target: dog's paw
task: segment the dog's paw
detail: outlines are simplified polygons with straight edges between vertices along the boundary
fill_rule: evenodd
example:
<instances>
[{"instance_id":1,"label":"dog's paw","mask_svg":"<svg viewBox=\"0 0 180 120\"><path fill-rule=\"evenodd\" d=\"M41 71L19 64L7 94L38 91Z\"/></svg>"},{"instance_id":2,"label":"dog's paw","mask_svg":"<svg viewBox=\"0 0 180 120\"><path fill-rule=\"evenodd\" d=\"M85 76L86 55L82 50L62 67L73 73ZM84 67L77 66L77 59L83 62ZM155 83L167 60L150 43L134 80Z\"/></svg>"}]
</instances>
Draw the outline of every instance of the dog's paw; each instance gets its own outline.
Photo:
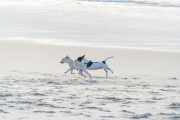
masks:
<instances>
[{"instance_id":1,"label":"dog's paw","mask_svg":"<svg viewBox=\"0 0 180 120\"><path fill-rule=\"evenodd\" d=\"M85 76L83 80L87 79L86 78L86 76Z\"/></svg>"}]
</instances>

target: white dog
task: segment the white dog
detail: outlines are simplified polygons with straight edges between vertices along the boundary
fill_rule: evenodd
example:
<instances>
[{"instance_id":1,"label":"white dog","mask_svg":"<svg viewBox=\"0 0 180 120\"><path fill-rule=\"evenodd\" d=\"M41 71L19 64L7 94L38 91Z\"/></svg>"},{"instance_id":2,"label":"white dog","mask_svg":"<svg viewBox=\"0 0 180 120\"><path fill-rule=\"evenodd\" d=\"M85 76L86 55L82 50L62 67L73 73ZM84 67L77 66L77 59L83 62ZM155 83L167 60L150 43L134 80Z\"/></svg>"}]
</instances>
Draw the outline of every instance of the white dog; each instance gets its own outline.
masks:
<instances>
[{"instance_id":1,"label":"white dog","mask_svg":"<svg viewBox=\"0 0 180 120\"><path fill-rule=\"evenodd\" d=\"M82 56L77 58L77 61L82 62L87 66L87 69L92 70L103 69L106 73L106 77L108 77L108 70L112 72L113 74L113 72L108 66L106 63L107 60L111 58L115 58L113 56L109 57L104 60L100 62L92 62L92 61L85 58L85 55Z\"/></svg>"},{"instance_id":2,"label":"white dog","mask_svg":"<svg viewBox=\"0 0 180 120\"><path fill-rule=\"evenodd\" d=\"M89 75L91 81L92 79L91 78L91 74L89 74L87 70L85 65L83 63L76 61L75 61L71 59L69 59L71 58L67 56L61 60L60 63L64 64L62 63L68 63L70 68L71 69L69 69L64 73L66 73L71 70L71 74L75 74L73 73L73 69L78 69L79 70L79 74L83 76L84 76L84 80L86 77L83 73L83 71L88 75Z\"/></svg>"}]
</instances>

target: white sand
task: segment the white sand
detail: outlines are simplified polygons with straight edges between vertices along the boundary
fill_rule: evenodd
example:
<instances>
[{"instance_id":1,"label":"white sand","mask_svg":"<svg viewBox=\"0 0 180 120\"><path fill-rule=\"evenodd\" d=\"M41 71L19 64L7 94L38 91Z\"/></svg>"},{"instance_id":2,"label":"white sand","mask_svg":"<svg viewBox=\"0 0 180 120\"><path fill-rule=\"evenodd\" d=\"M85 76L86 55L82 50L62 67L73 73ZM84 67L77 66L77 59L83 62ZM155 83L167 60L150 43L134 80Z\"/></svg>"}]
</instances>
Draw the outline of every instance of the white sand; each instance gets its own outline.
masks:
<instances>
[{"instance_id":1,"label":"white sand","mask_svg":"<svg viewBox=\"0 0 180 120\"><path fill-rule=\"evenodd\" d=\"M76 58L85 54L87 58L95 62L104 60L105 58L111 56L116 57L107 61L109 67L111 67L115 74L108 74L111 76L122 76L129 75L127 76L140 75L145 75L164 76L175 77L179 76L180 67L180 53L162 52L148 51L129 49L102 48L89 47L67 46L63 46L43 44L19 41L0 41L0 65L2 70L16 70L32 72L42 72L59 74L63 74L68 67L68 65L63 65L59 63L61 59L67 55L69 55L72 59L76 59ZM89 71L95 76L104 76L105 74L103 70L99 70L95 71Z\"/></svg>"},{"instance_id":2,"label":"white sand","mask_svg":"<svg viewBox=\"0 0 180 120\"><path fill-rule=\"evenodd\" d=\"M157 52L149 51L136 50L88 47L68 46L60 46L18 41L0 41L0 92L0 119L7 120L18 119L27 120L37 120L41 119L48 120L64 120L85 119L89 120L102 119L124 120L131 119L179 119L180 117L179 111L180 107L179 98L180 84L179 80L180 62L180 54L178 53ZM68 68L68 65L60 64L59 62L65 55L69 55L74 59L86 53L88 59L89 58L94 61L98 60L102 60L107 57L112 55L116 58L107 61L108 65L114 70L114 74L109 73L109 78L104 78L105 74L103 70L90 71L93 77L93 81L85 80L81 79L77 74L73 75L70 74L64 75L64 71Z\"/></svg>"}]
</instances>

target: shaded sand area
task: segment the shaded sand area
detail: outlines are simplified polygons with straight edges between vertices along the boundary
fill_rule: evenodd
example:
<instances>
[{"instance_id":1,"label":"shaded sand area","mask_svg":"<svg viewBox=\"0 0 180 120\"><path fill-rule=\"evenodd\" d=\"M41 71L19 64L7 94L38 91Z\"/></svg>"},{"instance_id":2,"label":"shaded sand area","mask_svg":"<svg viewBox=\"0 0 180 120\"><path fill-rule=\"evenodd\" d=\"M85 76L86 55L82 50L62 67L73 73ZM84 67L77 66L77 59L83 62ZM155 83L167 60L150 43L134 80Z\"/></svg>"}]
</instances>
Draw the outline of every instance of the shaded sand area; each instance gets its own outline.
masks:
<instances>
[{"instance_id":1,"label":"shaded sand area","mask_svg":"<svg viewBox=\"0 0 180 120\"><path fill-rule=\"evenodd\" d=\"M178 53L148 51L128 49L104 48L73 46L52 45L35 43L18 41L0 41L0 112L0 119L7 120L33 120L31 119L56 120L62 119L69 120L80 119L93 120L107 120L111 119L115 120L138 119L148 119L152 120L163 119L171 119L176 120L180 119L180 101L180 79L179 75L180 67L180 54ZM72 75L63 73L68 69L68 65L58 63L65 55L69 55L74 59L84 54L93 61L102 60L109 56L114 56L114 59L108 60L107 62L114 72L114 74L109 73L109 78L104 78L105 74L103 70L93 71L88 71L93 75L93 79L91 82L87 77L84 81L78 74Z\"/></svg>"}]
</instances>

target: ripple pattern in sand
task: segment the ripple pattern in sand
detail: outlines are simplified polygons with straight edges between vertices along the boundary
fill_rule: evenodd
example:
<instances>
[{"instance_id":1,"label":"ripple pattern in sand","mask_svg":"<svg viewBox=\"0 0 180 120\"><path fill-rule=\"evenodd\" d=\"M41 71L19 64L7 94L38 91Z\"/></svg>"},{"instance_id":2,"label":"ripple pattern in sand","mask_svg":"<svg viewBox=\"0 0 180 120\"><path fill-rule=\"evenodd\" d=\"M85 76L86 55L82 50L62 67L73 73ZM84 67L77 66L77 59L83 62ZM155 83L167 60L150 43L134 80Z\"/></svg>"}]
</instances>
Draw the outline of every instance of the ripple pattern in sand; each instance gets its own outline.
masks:
<instances>
[{"instance_id":1,"label":"ripple pattern in sand","mask_svg":"<svg viewBox=\"0 0 180 120\"><path fill-rule=\"evenodd\" d=\"M174 79L170 78L154 78L151 76L125 76L123 77L117 76L106 79L102 77L94 77L92 81L82 80L76 76L66 75L57 75L41 73L27 73L16 71L11 71L0 74L0 119L11 120L20 120L42 119L47 120L51 119L55 120L62 119L86 119L93 120L91 119L105 120L114 119L112 120L141 119L180 119L179 109L180 111L180 95L180 82L178 78Z\"/></svg>"}]
</instances>

